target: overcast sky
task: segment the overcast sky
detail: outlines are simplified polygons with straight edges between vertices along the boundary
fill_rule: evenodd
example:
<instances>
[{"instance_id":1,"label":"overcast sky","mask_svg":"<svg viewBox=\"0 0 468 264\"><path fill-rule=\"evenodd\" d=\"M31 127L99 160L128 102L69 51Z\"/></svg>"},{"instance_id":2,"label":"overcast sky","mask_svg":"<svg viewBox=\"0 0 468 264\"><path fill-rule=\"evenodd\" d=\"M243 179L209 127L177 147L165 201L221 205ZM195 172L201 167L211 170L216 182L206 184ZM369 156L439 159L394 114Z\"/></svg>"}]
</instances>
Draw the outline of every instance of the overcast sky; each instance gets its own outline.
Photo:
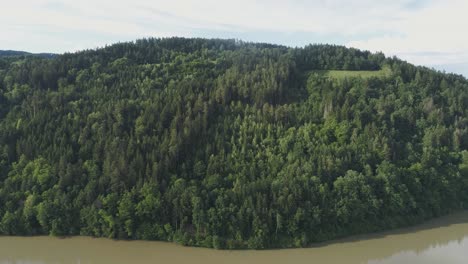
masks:
<instances>
[{"instance_id":1,"label":"overcast sky","mask_svg":"<svg viewBox=\"0 0 468 264\"><path fill-rule=\"evenodd\" d=\"M332 43L374 51L382 51L388 56L394 55L413 63L468 75L468 0L267 0L126 0L2 0L0 14L0 49L23 50L33 52L54 52L59 53L99 47L121 41L129 41L144 37L165 37L169 36L234 38L250 41L270 42L292 46L302 46L309 43Z\"/></svg>"}]
</instances>

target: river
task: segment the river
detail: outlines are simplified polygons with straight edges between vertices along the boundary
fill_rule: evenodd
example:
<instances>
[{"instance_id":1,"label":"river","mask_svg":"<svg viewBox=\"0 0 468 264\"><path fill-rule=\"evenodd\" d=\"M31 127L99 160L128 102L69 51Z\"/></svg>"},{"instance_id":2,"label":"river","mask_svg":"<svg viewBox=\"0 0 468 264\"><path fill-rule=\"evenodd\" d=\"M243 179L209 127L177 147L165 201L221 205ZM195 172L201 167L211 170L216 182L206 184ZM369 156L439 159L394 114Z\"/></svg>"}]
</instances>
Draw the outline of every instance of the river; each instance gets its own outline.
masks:
<instances>
[{"instance_id":1,"label":"river","mask_svg":"<svg viewBox=\"0 0 468 264\"><path fill-rule=\"evenodd\" d=\"M356 264L364 263L373 264L417 264L421 263L468 264L468 212L462 212L432 220L419 226L387 232L349 238L316 245L309 248L255 251L251 250L232 251L185 247L170 243L137 241L120 241L83 237L64 238L44 237L0 237L0 264L63 264L68 263L79 264L132 264L161 263L177 264L181 263L224 264L236 263L249 264L272 264L281 263L296 264L333 263Z\"/></svg>"}]
</instances>

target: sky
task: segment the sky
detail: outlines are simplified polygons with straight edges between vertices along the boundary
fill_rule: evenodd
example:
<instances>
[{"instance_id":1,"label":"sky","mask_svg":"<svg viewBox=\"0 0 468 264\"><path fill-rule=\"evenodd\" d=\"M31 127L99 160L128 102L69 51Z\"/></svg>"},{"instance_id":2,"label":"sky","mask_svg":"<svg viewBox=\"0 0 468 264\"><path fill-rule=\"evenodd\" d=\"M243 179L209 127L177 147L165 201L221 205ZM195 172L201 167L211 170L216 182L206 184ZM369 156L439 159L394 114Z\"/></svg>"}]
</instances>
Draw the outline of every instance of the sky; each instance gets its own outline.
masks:
<instances>
[{"instance_id":1,"label":"sky","mask_svg":"<svg viewBox=\"0 0 468 264\"><path fill-rule=\"evenodd\" d=\"M216 38L233 38L247 41L275 43L295 47L315 43L337 44L376 52L381 50L388 56L395 56L413 63L468 76L468 0L462 0L228 0L34 0L0 0L0 50L22 50L32 52L50 52L57 53L70 52L101 47L117 42L129 41L146 37L169 37L174 36Z\"/></svg>"}]
</instances>

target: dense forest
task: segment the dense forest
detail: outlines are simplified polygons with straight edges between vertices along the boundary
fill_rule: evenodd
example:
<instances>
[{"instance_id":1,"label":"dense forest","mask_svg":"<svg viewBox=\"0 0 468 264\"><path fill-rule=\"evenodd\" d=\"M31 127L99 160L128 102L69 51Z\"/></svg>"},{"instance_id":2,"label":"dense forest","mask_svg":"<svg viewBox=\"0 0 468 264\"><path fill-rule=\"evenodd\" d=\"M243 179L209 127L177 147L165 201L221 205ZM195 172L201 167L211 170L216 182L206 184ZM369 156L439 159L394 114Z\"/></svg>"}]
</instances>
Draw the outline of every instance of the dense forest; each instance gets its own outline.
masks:
<instances>
[{"instance_id":1,"label":"dense forest","mask_svg":"<svg viewBox=\"0 0 468 264\"><path fill-rule=\"evenodd\" d=\"M48 57L34 56L0 56L0 235L80 235L115 238L173 241L186 245L220 248L247 248L298 247L343 236L405 226L468 207L468 81L462 76L438 72L383 55L332 45L314 45L298 48L233 40L168 38L164 39L143 39L128 43L120 43L103 48ZM338 77L325 73L332 71L344 73ZM388 73L371 75L383 71Z\"/></svg>"},{"instance_id":2,"label":"dense forest","mask_svg":"<svg viewBox=\"0 0 468 264\"><path fill-rule=\"evenodd\" d=\"M22 51L6 50L0 50L0 57L9 57L34 56L46 58L52 58L57 56L57 54L49 53L30 53Z\"/></svg>"}]
</instances>

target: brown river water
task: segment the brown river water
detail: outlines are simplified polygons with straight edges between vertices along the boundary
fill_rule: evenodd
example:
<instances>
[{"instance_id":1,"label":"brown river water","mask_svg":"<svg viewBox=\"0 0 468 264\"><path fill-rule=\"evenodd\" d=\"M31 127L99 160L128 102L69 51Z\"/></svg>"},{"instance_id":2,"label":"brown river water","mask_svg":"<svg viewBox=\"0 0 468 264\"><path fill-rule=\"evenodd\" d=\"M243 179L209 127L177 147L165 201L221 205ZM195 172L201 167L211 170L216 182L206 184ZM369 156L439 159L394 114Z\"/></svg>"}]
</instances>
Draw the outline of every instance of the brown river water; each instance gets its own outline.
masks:
<instances>
[{"instance_id":1,"label":"brown river water","mask_svg":"<svg viewBox=\"0 0 468 264\"><path fill-rule=\"evenodd\" d=\"M80 264L160 263L177 264L181 263L220 264L240 263L244 264L269 264L284 263L288 264L305 263L311 264L318 263L331 263L358 264L362 263L377 264L436 264L468 264L468 211L436 219L415 227L374 234L353 237L315 245L309 248L254 251L256 250L244 250L232 251L185 247L170 243L138 241L117 241L84 237L63 238L45 237L0 237L0 264L63 264L67 263Z\"/></svg>"}]
</instances>

